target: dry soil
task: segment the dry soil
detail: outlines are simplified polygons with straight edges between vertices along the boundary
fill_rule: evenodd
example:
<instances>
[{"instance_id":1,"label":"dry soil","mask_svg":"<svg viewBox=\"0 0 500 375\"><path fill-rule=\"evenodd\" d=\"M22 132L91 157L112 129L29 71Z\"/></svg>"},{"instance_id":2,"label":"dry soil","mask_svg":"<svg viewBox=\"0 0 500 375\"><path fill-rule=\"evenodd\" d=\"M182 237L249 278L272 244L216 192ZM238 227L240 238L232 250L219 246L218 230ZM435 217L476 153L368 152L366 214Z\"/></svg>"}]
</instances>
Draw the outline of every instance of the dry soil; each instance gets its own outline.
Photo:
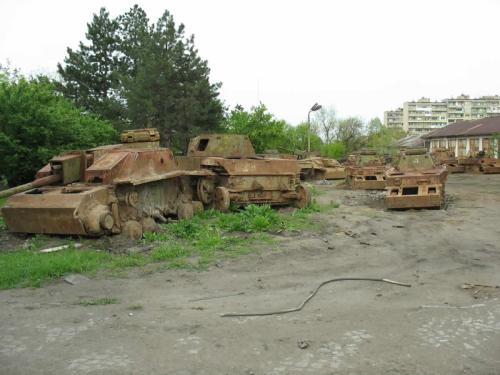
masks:
<instances>
[{"instance_id":1,"label":"dry soil","mask_svg":"<svg viewBox=\"0 0 500 375\"><path fill-rule=\"evenodd\" d=\"M54 282L42 288L0 291L0 374L290 374L500 374L500 296L498 288L484 287L463 288L464 284L500 285L500 176L451 175L447 184L448 206L445 210L418 210L391 212L384 210L378 193L338 190L331 186L319 186L321 203L339 202L341 207L315 217L322 225L320 231L276 235L277 242L252 254L228 261L207 271L167 271L145 275L134 271L126 278L94 278L71 285L62 281ZM388 278L413 284L411 288L373 282L349 281L326 285L302 311L285 315L242 318L221 318L219 313L275 310L296 306L321 281L342 276ZM119 303L100 306L74 305L79 298L116 298ZM206 297L222 297L194 301Z\"/></svg>"}]
</instances>

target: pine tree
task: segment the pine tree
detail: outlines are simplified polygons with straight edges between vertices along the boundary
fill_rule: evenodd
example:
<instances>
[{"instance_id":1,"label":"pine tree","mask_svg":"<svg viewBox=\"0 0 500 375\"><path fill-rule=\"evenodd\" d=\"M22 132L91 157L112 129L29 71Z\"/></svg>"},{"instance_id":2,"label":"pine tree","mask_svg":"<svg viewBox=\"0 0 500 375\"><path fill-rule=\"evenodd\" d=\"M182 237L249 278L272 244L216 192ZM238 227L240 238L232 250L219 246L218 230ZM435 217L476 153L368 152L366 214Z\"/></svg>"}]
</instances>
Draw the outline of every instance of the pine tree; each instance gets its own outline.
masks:
<instances>
[{"instance_id":1,"label":"pine tree","mask_svg":"<svg viewBox=\"0 0 500 375\"><path fill-rule=\"evenodd\" d=\"M67 48L67 56L64 61L64 66L58 63L58 71L63 81L58 85L59 90L68 98L73 99L77 105L99 114L104 118L113 121L116 125L121 121L124 109L117 92L119 86L118 75L118 38L117 34L118 24L115 20L111 20L105 8L101 8L99 14L94 14L92 22L87 24L88 30L85 36L90 43L87 45L81 42L77 51Z\"/></svg>"},{"instance_id":2,"label":"pine tree","mask_svg":"<svg viewBox=\"0 0 500 375\"><path fill-rule=\"evenodd\" d=\"M222 118L224 109L219 97L220 83L210 83L208 63L200 57L194 43L194 36L186 37L184 24L176 25L172 16L167 10L155 24L150 25L145 11L136 5L126 13L113 20L109 20L109 13L103 8L88 26L87 38L90 42L89 46L81 43L78 51L68 50L64 68L59 64L59 70L63 79L62 92L82 106L98 113L117 124L125 120L133 127L156 127L161 131L163 143L178 149L186 149L189 138L203 131L208 131L217 128Z\"/></svg>"}]
</instances>

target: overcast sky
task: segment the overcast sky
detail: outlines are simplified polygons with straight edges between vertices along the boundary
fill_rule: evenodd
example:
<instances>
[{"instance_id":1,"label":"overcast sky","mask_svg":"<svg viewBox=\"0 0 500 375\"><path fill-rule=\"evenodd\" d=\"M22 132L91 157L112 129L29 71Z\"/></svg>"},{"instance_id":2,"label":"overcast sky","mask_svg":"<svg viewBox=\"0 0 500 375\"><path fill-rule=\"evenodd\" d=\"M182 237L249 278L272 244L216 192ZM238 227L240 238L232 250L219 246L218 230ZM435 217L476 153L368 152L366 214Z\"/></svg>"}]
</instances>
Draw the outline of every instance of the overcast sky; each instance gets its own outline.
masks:
<instances>
[{"instance_id":1,"label":"overcast sky","mask_svg":"<svg viewBox=\"0 0 500 375\"><path fill-rule=\"evenodd\" d=\"M202 57L208 60L212 79L223 83L221 94L227 105L241 104L248 107L261 101L278 117L295 124L306 119L308 109L316 101L325 106L334 106L341 116L359 116L366 120L376 116L383 118L383 111L398 107L405 101L425 96L438 99L465 93L474 96L500 94L500 33L499 29L500 1L487 0L405 1L368 0L350 1L233 1L229 0L193 1L186 0L158 1L143 0L138 3L154 21L167 9L173 14L177 23L185 23L188 34L195 34L196 45ZM63 62L67 46L76 47L79 41L84 39L86 24L101 6L105 6L113 17L126 11L136 2L114 0L54 1L0 0L0 64L8 59L25 74L55 72L57 62Z\"/></svg>"}]
</instances>

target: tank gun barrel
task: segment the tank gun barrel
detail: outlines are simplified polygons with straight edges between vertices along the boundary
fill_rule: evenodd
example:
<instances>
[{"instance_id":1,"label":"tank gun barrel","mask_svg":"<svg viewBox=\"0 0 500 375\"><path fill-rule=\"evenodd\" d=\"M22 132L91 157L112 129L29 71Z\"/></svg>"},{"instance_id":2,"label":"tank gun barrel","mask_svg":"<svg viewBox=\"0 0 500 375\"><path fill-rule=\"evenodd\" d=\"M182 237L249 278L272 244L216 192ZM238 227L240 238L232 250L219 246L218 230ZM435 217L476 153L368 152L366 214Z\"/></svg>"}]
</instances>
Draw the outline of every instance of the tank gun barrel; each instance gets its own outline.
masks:
<instances>
[{"instance_id":1,"label":"tank gun barrel","mask_svg":"<svg viewBox=\"0 0 500 375\"><path fill-rule=\"evenodd\" d=\"M58 174L55 174L39 178L31 182L1 191L0 192L0 198L8 197L9 196L29 190L35 188L53 184L61 180L61 176Z\"/></svg>"}]
</instances>

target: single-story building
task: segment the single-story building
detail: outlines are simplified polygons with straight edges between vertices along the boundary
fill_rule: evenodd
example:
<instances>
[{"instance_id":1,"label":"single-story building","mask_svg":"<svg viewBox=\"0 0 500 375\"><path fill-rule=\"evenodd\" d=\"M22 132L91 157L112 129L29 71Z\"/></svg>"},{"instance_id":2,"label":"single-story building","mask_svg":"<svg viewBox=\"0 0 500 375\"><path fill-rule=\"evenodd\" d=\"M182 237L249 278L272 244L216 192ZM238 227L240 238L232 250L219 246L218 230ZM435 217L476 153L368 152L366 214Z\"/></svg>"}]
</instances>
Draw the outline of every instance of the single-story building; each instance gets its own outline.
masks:
<instances>
[{"instance_id":1,"label":"single-story building","mask_svg":"<svg viewBox=\"0 0 500 375\"><path fill-rule=\"evenodd\" d=\"M422 136L430 152L437 148L447 148L453 150L457 157L470 156L475 154L480 151L484 151L487 156L494 157L499 157L498 153L500 133L500 116L495 116L472 121L459 121L433 131Z\"/></svg>"}]
</instances>

